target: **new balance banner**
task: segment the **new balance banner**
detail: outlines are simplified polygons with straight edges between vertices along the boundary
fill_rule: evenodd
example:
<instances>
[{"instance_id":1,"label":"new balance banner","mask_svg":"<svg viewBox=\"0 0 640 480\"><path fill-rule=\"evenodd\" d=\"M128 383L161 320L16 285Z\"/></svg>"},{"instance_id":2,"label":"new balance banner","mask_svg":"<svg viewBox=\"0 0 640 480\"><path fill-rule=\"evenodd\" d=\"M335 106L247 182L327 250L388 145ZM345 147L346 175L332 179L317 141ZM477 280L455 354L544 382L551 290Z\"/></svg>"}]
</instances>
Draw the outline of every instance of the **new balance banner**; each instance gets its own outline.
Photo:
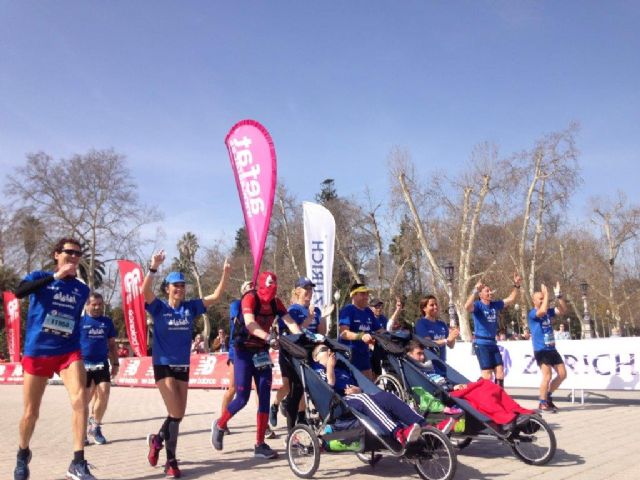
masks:
<instances>
[{"instance_id":1,"label":"new balance banner","mask_svg":"<svg viewBox=\"0 0 640 480\"><path fill-rule=\"evenodd\" d=\"M143 357L147 355L147 329L146 316L144 306L144 298L142 294L142 281L144 277L142 270L136 263L126 260L118 260L118 267L120 272L121 288L123 304L123 312L126 329L130 344L135 355L139 357Z\"/></svg>"},{"instance_id":2,"label":"new balance banner","mask_svg":"<svg viewBox=\"0 0 640 480\"><path fill-rule=\"evenodd\" d=\"M253 282L257 278L265 246L274 200L276 184L276 156L273 142L266 128L254 120L243 120L233 126L225 139L225 143L228 149L243 212L250 247L254 262Z\"/></svg>"},{"instance_id":3,"label":"new balance banner","mask_svg":"<svg viewBox=\"0 0 640 480\"><path fill-rule=\"evenodd\" d=\"M3 294L3 300L5 321L6 339L10 360L12 362L20 362L20 329L21 325L20 312L20 305L18 300L12 292L6 291Z\"/></svg>"},{"instance_id":4,"label":"new balance banner","mask_svg":"<svg viewBox=\"0 0 640 480\"><path fill-rule=\"evenodd\" d=\"M321 308L332 303L332 277L334 257L335 229L335 221L331 212L321 205L309 202L303 202L304 239L305 245L305 256L307 276L316 284L312 301L314 305Z\"/></svg>"}]
</instances>

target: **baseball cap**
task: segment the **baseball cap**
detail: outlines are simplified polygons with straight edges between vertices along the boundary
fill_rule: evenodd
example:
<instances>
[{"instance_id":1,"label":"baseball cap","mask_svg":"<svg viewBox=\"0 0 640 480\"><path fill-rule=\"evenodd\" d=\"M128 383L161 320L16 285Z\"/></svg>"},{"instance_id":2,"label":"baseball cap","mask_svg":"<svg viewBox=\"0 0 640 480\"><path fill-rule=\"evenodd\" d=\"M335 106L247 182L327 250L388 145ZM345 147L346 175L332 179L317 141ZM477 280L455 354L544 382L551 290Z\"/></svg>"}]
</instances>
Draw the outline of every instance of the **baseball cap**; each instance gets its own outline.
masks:
<instances>
[{"instance_id":1,"label":"baseball cap","mask_svg":"<svg viewBox=\"0 0 640 480\"><path fill-rule=\"evenodd\" d=\"M186 283L185 277L183 273L174 271L175 272L170 272L165 279L165 283L169 284L178 283Z\"/></svg>"},{"instance_id":2,"label":"baseball cap","mask_svg":"<svg viewBox=\"0 0 640 480\"><path fill-rule=\"evenodd\" d=\"M296 288L300 288L315 287L315 285L309 278L305 277L299 277L295 285Z\"/></svg>"},{"instance_id":3,"label":"baseball cap","mask_svg":"<svg viewBox=\"0 0 640 480\"><path fill-rule=\"evenodd\" d=\"M353 296L358 293L368 293L372 291L370 288L366 287L366 285L361 283L354 283L351 287L350 292L350 296Z\"/></svg>"},{"instance_id":4,"label":"baseball cap","mask_svg":"<svg viewBox=\"0 0 640 480\"><path fill-rule=\"evenodd\" d=\"M370 306L374 307L379 305L383 305L384 303L381 299L377 298L373 298L369 303Z\"/></svg>"}]
</instances>

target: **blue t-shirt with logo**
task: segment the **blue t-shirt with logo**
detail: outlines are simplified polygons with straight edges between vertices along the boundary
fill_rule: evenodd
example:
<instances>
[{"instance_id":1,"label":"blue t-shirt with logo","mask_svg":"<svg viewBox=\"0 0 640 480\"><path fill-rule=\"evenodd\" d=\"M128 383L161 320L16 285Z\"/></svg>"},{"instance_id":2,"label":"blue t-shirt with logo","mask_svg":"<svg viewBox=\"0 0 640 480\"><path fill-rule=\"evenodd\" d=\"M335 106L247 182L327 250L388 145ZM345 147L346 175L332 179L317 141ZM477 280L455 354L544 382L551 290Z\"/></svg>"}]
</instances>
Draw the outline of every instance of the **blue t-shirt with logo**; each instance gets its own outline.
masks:
<instances>
[{"instance_id":1,"label":"blue t-shirt with logo","mask_svg":"<svg viewBox=\"0 0 640 480\"><path fill-rule=\"evenodd\" d=\"M373 313L368 307L362 310L351 304L344 306L339 315L339 326L347 326L349 331L356 333L372 333L382 328ZM352 352L352 358L368 358L369 354L369 346L361 340L346 340L340 337L338 342L350 347Z\"/></svg>"},{"instance_id":2,"label":"blue t-shirt with logo","mask_svg":"<svg viewBox=\"0 0 640 480\"><path fill-rule=\"evenodd\" d=\"M415 334L420 337L435 340L447 339L449 335L449 328L445 323L440 320L432 321L422 316L415 324ZM446 345L441 345L439 352L439 357L442 361L446 361Z\"/></svg>"},{"instance_id":3,"label":"blue t-shirt with logo","mask_svg":"<svg viewBox=\"0 0 640 480\"><path fill-rule=\"evenodd\" d=\"M108 360L109 346L109 338L114 338L118 335L111 319L105 316L93 317L91 315L85 314L82 320L80 335L80 340L82 356L85 363L101 363Z\"/></svg>"},{"instance_id":4,"label":"blue t-shirt with logo","mask_svg":"<svg viewBox=\"0 0 640 480\"><path fill-rule=\"evenodd\" d=\"M90 291L86 285L75 278L67 278L56 280L30 294L24 346L24 355L36 357L60 355L80 350L80 329L83 309ZM54 275L49 271L33 271L25 277L23 281L30 282Z\"/></svg>"},{"instance_id":5,"label":"blue t-shirt with logo","mask_svg":"<svg viewBox=\"0 0 640 480\"><path fill-rule=\"evenodd\" d=\"M288 312L291 317L296 323L297 325L301 326L307 318L309 314L309 308L299 304L293 304L289 307ZM313 333L318 333L318 328L320 321L321 312L318 307L314 307L314 316L312 322L305 328ZM280 331L286 331L286 325L282 319L278 319L278 324Z\"/></svg>"},{"instance_id":6,"label":"blue t-shirt with logo","mask_svg":"<svg viewBox=\"0 0 640 480\"><path fill-rule=\"evenodd\" d=\"M503 300L493 301L486 305L480 300L474 301L474 309L472 314L474 323L474 327L475 343L479 345L497 345L495 338L497 333L498 323L498 312L505 307Z\"/></svg>"},{"instance_id":7,"label":"blue t-shirt with logo","mask_svg":"<svg viewBox=\"0 0 640 480\"><path fill-rule=\"evenodd\" d=\"M552 318L555 317L555 308L549 308L543 317L536 317L537 309L534 308L530 310L528 317L528 321L534 352L545 350L552 351L556 349L554 333L552 325Z\"/></svg>"},{"instance_id":8,"label":"blue t-shirt with logo","mask_svg":"<svg viewBox=\"0 0 640 480\"><path fill-rule=\"evenodd\" d=\"M336 365L334 369L335 377L335 384L333 388L335 392L342 396L345 396L345 388L348 386L357 386L357 383L350 370L342 368ZM326 383L327 379L326 368L318 362L312 362L311 366L320 376Z\"/></svg>"},{"instance_id":9,"label":"blue t-shirt with logo","mask_svg":"<svg viewBox=\"0 0 640 480\"><path fill-rule=\"evenodd\" d=\"M206 312L202 299L196 299L184 301L175 309L166 302L156 298L149 304L145 304L146 311L153 317L154 324L153 337L153 347L152 356L154 365L190 365L190 349L192 338L193 323L196 317Z\"/></svg>"}]
</instances>

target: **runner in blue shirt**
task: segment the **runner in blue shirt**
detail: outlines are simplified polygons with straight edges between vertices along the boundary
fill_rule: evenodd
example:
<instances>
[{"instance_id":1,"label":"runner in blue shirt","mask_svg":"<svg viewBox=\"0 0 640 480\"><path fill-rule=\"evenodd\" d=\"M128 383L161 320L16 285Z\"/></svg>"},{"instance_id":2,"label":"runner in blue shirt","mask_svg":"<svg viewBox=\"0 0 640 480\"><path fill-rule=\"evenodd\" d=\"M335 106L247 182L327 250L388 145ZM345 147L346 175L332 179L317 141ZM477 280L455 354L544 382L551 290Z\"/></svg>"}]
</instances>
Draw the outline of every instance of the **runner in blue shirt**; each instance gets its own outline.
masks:
<instances>
[{"instance_id":1,"label":"runner in blue shirt","mask_svg":"<svg viewBox=\"0 0 640 480\"><path fill-rule=\"evenodd\" d=\"M493 292L488 285L478 282L465 304L466 310L472 314L474 323L475 349L481 371L482 378L489 380L495 375L495 382L504 388L504 371L502 358L497 344L496 337L498 325L498 314L504 307L514 303L521 284L521 278L516 271L513 278L514 282L512 293L502 301L493 301ZM477 294L480 300L474 300Z\"/></svg>"},{"instance_id":2,"label":"runner in blue shirt","mask_svg":"<svg viewBox=\"0 0 640 480\"><path fill-rule=\"evenodd\" d=\"M449 328L446 323L438 319L439 307L436 297L432 295L428 295L420 300L419 307L424 316L416 321L415 330L415 334L420 337L430 339L440 347L439 354L439 358L446 363L446 348L453 348L459 333L458 328ZM446 370L436 363L435 368L436 373L446 377Z\"/></svg>"},{"instance_id":3,"label":"runner in blue shirt","mask_svg":"<svg viewBox=\"0 0 640 480\"><path fill-rule=\"evenodd\" d=\"M84 443L87 419L85 388L86 374L80 353L80 328L82 311L89 294L89 288L76 278L78 265L82 256L81 242L72 238L62 238L55 245L52 256L56 264L54 272L36 271L27 274L14 293L20 300L29 294L29 300L22 365L24 374L23 387L23 403L24 407L19 429L19 447L13 480L28 480L30 473L28 465L32 455L29 447L39 414L41 403L48 381L55 373L59 374L69 395L72 409L72 439L74 451L73 459L67 471L67 478L94 480L84 456Z\"/></svg>"},{"instance_id":4,"label":"runner in blue shirt","mask_svg":"<svg viewBox=\"0 0 640 480\"><path fill-rule=\"evenodd\" d=\"M171 478L179 478L181 474L176 458L176 450L180 423L185 413L187 401L191 342L194 320L221 297L230 272L230 264L225 260L221 279L214 293L201 299L185 300L186 281L182 272L170 272L163 282L161 289L167 296L167 301L157 299L152 290L154 276L165 259L165 251L161 250L152 256L148 273L145 277L142 286L146 309L153 319L153 345L152 350L154 377L158 388L165 404L168 414L158 434L148 434L147 439L149 450L147 458L151 466L155 466L158 462L160 450L166 445L167 461L164 468L166 475Z\"/></svg>"},{"instance_id":5,"label":"runner in blue shirt","mask_svg":"<svg viewBox=\"0 0 640 480\"><path fill-rule=\"evenodd\" d=\"M374 380L371 364L369 346L375 343L371 333L384 331L372 311L368 306L370 289L360 283L356 283L351 287L350 294L352 303L344 307L339 314L339 342L351 347L351 363L370 379Z\"/></svg>"},{"instance_id":6,"label":"runner in blue shirt","mask_svg":"<svg viewBox=\"0 0 640 480\"><path fill-rule=\"evenodd\" d=\"M298 422L304 420L305 407L302 397L303 393L301 383L295 392L291 392L290 385L292 377L296 381L297 375L280 350L279 361L282 380L282 385L277 391L275 401L270 405L269 422L272 428L277 426L278 407L282 403L287 419L287 423L289 431ZM296 282L291 299L292 303L288 309L289 315L299 327L314 333L326 334L326 321L320 309L311 305L315 285L308 277L300 277ZM281 334L288 334L289 330L282 318L278 318L278 329ZM295 405L289 405L290 400Z\"/></svg>"},{"instance_id":7,"label":"runner in blue shirt","mask_svg":"<svg viewBox=\"0 0 640 480\"><path fill-rule=\"evenodd\" d=\"M542 283L540 291L535 292L532 297L533 307L528 315L528 324L530 329L534 352L534 356L542 374L539 392L539 410L544 411L551 411L555 413L557 409L552 400L552 394L566 378L567 374L565 365L561 356L556 349L552 320L557 314L565 315L567 311L567 306L560 290L559 281L554 289L557 304L555 308L549 308L549 296L547 287ZM552 369L557 373L552 381Z\"/></svg>"},{"instance_id":8,"label":"runner in blue shirt","mask_svg":"<svg viewBox=\"0 0 640 480\"><path fill-rule=\"evenodd\" d=\"M87 312L82 320L80 338L82 355L87 375L86 387L87 399L93 399L92 414L89 419L87 435L93 437L95 444L105 444L107 440L102 433L102 420L107 408L110 394L111 377L117 375L119 367L115 339L117 335L113 322L109 317L104 316L104 302L101 294L93 292L90 296L85 308ZM110 358L112 369L110 369L109 360Z\"/></svg>"}]
</instances>

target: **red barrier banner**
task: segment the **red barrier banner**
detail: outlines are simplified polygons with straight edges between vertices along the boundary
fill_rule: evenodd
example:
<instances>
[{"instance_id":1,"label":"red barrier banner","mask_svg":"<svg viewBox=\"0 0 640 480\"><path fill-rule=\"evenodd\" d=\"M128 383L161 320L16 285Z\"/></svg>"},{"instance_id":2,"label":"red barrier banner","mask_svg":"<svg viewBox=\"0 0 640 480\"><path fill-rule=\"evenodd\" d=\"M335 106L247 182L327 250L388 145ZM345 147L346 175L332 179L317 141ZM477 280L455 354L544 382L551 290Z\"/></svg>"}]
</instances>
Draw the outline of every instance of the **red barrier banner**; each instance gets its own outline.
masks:
<instances>
[{"instance_id":1,"label":"red barrier banner","mask_svg":"<svg viewBox=\"0 0 640 480\"><path fill-rule=\"evenodd\" d=\"M190 369L189 388L206 388L210 389L221 388L227 388L229 384L229 375L232 371L232 365L227 365L228 358L227 353L218 353L214 354L204 354L192 355L190 361ZM120 359L120 368L115 383L120 386L145 387L155 387L151 357L127 357ZM271 358L274 363L272 388L277 389L282 385L282 381L279 366L277 362L278 356L277 352L271 352Z\"/></svg>"},{"instance_id":2,"label":"red barrier banner","mask_svg":"<svg viewBox=\"0 0 640 480\"><path fill-rule=\"evenodd\" d=\"M0 363L0 384L23 384L23 369L21 363Z\"/></svg>"},{"instance_id":3,"label":"red barrier banner","mask_svg":"<svg viewBox=\"0 0 640 480\"><path fill-rule=\"evenodd\" d=\"M192 355L190 361L190 369L189 388L218 389L228 388L229 383L229 375L232 371L233 365L227 365L228 353L218 353L214 354L204 354ZM127 357L119 359L120 367L118 376L114 379L114 383L119 386L156 388L153 372L152 357ZM20 363L0 363L0 384L23 384L23 371ZM278 353L273 351L270 354L274 364L272 388L278 389L283 385L278 360Z\"/></svg>"},{"instance_id":4,"label":"red barrier banner","mask_svg":"<svg viewBox=\"0 0 640 480\"><path fill-rule=\"evenodd\" d=\"M146 315L144 307L144 299L142 293L142 281L144 276L139 265L133 262L126 260L118 260L118 266L120 273L121 287L123 306L123 311L126 329L130 344L134 353L138 357L143 357L147 355L147 333Z\"/></svg>"},{"instance_id":5,"label":"red barrier banner","mask_svg":"<svg viewBox=\"0 0 640 480\"><path fill-rule=\"evenodd\" d=\"M19 300L15 296L13 292L7 291L3 291L3 300L5 320L6 340L9 353L9 360L12 362L20 362L20 329L21 325Z\"/></svg>"}]
</instances>

